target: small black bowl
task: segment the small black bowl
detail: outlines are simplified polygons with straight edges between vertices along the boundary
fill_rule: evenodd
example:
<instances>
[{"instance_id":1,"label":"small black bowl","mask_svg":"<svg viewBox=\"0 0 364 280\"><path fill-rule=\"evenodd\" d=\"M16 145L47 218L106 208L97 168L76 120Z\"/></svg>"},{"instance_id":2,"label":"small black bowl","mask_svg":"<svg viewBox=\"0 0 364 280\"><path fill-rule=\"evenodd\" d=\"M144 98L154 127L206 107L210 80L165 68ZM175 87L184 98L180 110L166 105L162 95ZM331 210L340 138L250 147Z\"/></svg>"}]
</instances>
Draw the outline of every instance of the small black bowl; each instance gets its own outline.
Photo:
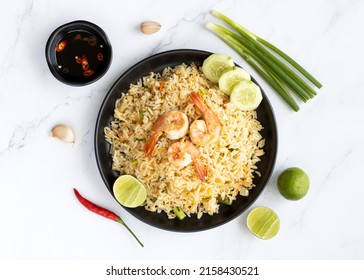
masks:
<instances>
[{"instance_id":1,"label":"small black bowl","mask_svg":"<svg viewBox=\"0 0 364 280\"><path fill-rule=\"evenodd\" d=\"M103 30L98 26L88 21L78 20L63 25L54 30L47 42L45 51L47 63L52 74L60 81L66 84L76 86L84 86L96 81L104 75L109 68L112 57L112 48L107 36Z\"/></svg>"}]
</instances>

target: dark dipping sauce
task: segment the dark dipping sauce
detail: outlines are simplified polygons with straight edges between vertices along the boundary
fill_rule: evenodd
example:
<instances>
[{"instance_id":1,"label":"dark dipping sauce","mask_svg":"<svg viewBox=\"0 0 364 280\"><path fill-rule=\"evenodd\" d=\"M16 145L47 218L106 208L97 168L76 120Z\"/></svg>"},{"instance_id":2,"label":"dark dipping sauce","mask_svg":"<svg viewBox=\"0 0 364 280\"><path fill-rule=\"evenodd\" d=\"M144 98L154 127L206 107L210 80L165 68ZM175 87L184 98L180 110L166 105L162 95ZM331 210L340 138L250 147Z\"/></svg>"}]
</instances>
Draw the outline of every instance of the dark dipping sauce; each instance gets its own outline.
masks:
<instances>
[{"instance_id":1,"label":"dark dipping sauce","mask_svg":"<svg viewBox=\"0 0 364 280\"><path fill-rule=\"evenodd\" d=\"M56 53L56 64L61 76L67 79L76 80L80 82L87 82L92 80L107 68L107 60L105 55L109 55L105 49L105 43L103 40L91 33L86 31L69 31L64 37L62 37L55 47Z\"/></svg>"}]
</instances>

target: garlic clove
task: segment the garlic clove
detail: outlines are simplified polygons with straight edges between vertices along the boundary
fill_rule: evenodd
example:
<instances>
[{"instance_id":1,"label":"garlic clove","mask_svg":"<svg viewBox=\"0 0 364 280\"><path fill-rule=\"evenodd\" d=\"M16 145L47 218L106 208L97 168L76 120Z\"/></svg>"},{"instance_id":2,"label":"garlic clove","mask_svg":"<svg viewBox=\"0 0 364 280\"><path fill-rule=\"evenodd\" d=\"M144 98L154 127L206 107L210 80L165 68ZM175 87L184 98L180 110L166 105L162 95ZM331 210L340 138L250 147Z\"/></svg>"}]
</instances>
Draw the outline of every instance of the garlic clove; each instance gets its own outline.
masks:
<instances>
[{"instance_id":1,"label":"garlic clove","mask_svg":"<svg viewBox=\"0 0 364 280\"><path fill-rule=\"evenodd\" d=\"M152 34L158 32L161 28L161 24L157 22L153 21L145 21L140 24L140 29L143 33L148 34Z\"/></svg>"},{"instance_id":2,"label":"garlic clove","mask_svg":"<svg viewBox=\"0 0 364 280\"><path fill-rule=\"evenodd\" d=\"M68 143L75 143L75 139L74 134L71 128L65 125L58 125L54 127L53 128L51 131L51 136L57 138L62 141Z\"/></svg>"}]
</instances>

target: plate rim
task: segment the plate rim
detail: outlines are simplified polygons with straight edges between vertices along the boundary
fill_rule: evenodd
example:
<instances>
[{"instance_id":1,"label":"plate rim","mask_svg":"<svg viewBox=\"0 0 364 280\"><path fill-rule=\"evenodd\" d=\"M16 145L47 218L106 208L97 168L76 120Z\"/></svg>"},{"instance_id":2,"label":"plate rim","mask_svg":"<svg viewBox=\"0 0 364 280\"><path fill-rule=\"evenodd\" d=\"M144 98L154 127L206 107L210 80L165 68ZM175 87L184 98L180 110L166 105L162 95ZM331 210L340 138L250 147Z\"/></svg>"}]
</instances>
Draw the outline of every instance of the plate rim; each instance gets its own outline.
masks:
<instances>
[{"instance_id":1,"label":"plate rim","mask_svg":"<svg viewBox=\"0 0 364 280\"><path fill-rule=\"evenodd\" d=\"M245 208L240 211L235 212L227 218L220 222L209 226L196 227L195 229L188 229L168 227L153 223L143 219L129 208L123 207L118 201L117 203L125 210L140 221L150 226L164 230L176 232L197 232L207 230L221 226L235 219L239 216L246 212L249 207L251 207L260 196L271 178L275 165L278 152L278 135L276 119L273 109L269 100L263 89L257 81L256 81L252 75L252 80L261 88L264 99L269 110L270 116L274 125L272 128L274 136L273 153L269 172L264 183L247 205ZM100 106L97 116L94 134L94 148L97 166L100 175L105 186L113 198L117 201L111 190L108 186L109 184L106 179L101 167L99 151L97 147L101 116L105 106L116 87L119 85L120 81L137 67L151 60L168 55L176 55L182 53L204 55L208 56L213 53L208 51L195 49L187 49L184 48L180 49L174 49L161 52L151 55L139 61L130 67L120 75L108 90ZM165 215L164 215L165 220L169 218ZM151 214L155 214L155 212L150 212ZM163 215L164 213L163 212L158 215ZM219 213L215 213L214 215L219 215ZM141 78L139 76L136 81ZM143 209L147 214L147 210Z\"/></svg>"}]
</instances>

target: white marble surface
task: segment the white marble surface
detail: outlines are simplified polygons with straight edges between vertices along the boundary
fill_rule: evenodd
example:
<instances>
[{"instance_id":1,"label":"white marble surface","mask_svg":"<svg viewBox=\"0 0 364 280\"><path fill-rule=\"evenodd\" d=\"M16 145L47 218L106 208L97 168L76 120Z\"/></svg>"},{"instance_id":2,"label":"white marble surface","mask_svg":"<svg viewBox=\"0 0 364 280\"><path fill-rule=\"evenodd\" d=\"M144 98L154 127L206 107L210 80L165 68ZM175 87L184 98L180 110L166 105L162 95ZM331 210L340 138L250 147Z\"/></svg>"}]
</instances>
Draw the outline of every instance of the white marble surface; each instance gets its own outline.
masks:
<instances>
[{"instance_id":1,"label":"white marble surface","mask_svg":"<svg viewBox=\"0 0 364 280\"><path fill-rule=\"evenodd\" d=\"M76 1L27 0L19 1L3 0L0 13L1 29L0 60L0 118L1 126L0 149L0 259L360 259L364 258L363 158L364 154L363 113L364 94L362 38L364 22L364 2L359 0L253 1L222 0L218 1L189 0L179 1L146 0L124 1L111 0L107 1L84 0ZM246 212L226 225L203 232L183 234L160 230L140 222L121 208L106 190L96 167L93 144L94 125L99 108L109 88L124 71L140 60L154 53L179 48L193 48L229 54L238 63L247 68L265 89L274 109L279 131L279 149L275 170L264 192L253 206L270 206L281 217L281 230L274 239L265 242L256 238L245 227ZM219 22L208 11L217 9L279 46L298 60L317 77L324 85L317 98L303 105L298 113L291 111L262 79L233 51L203 26L208 21ZM108 35L114 50L112 65L104 77L91 85L79 88L62 84L50 74L45 60L44 49L47 38L56 27L76 19L89 20L101 26ZM278 192L276 186L277 173L290 166L299 166L309 173L311 181L310 191L304 199L296 202L286 201ZM120 225L88 212L74 199L72 187L76 187L88 198L120 214L145 244L142 249ZM76 144L68 145L50 137L51 127L61 123L70 125L76 133ZM157 20L163 25L157 34L147 36L139 32L138 25L145 20Z\"/></svg>"}]
</instances>

